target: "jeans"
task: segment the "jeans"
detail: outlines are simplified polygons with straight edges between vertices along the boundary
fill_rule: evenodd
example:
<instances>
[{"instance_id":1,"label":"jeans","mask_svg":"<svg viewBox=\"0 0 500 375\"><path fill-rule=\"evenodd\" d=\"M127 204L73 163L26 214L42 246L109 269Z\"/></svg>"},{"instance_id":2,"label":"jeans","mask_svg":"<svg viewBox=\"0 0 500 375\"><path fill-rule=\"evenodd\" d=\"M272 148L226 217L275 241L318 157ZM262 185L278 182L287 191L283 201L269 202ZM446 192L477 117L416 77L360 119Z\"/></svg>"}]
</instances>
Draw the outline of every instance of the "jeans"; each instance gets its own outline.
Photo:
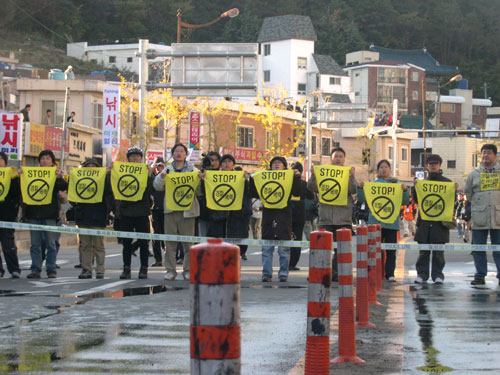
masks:
<instances>
[{"instance_id":1,"label":"jeans","mask_svg":"<svg viewBox=\"0 0 500 375\"><path fill-rule=\"evenodd\" d=\"M56 273L56 265L57 251L55 241L60 237L60 233L32 230L30 233L31 243L30 254L32 262L31 267L31 272L37 274L41 274L42 262L42 252L41 247L43 239L46 245L46 267L47 273L52 272ZM29 219L29 223L43 225L56 226L56 219Z\"/></svg>"},{"instance_id":2,"label":"jeans","mask_svg":"<svg viewBox=\"0 0 500 375\"><path fill-rule=\"evenodd\" d=\"M459 237L463 237L464 235L463 220L461 219L457 219L456 221L457 225L458 235Z\"/></svg>"},{"instance_id":3,"label":"jeans","mask_svg":"<svg viewBox=\"0 0 500 375\"><path fill-rule=\"evenodd\" d=\"M263 276L272 276L273 272L273 266L272 268L273 260L274 246L263 246L262 249ZM288 277L290 253L290 248L286 247L279 246L278 249L280 268L278 275L279 277L283 276Z\"/></svg>"},{"instance_id":4,"label":"jeans","mask_svg":"<svg viewBox=\"0 0 500 375\"><path fill-rule=\"evenodd\" d=\"M489 229L484 230L472 230L472 242L474 245L487 244L488 232L490 233L491 243L496 245L500 244L500 229ZM474 278L477 279L484 279L486 276L488 271L487 268L487 256L486 252L482 251L473 251L472 253L476 270ZM497 270L496 278L500 279L500 251L493 251L493 258L495 262Z\"/></svg>"}]
</instances>

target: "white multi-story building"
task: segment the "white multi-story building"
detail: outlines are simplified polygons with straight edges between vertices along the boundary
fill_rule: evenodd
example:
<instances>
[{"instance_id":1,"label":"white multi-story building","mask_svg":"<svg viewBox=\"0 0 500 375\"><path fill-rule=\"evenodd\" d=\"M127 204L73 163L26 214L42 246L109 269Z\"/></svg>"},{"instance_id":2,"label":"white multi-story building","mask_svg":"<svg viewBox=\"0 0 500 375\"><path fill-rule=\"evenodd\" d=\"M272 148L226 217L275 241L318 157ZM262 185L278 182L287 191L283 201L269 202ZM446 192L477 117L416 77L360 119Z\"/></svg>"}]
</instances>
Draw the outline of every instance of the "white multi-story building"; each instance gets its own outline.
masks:
<instances>
[{"instance_id":1,"label":"white multi-story building","mask_svg":"<svg viewBox=\"0 0 500 375\"><path fill-rule=\"evenodd\" d=\"M139 58L134 55L139 51L139 43L127 44L116 44L93 46L89 46L87 42L79 42L75 43L67 43L67 55L85 61L92 61L101 64L106 67L138 73L139 73ZM171 47L166 45L149 43L149 48L161 52L171 52Z\"/></svg>"}]
</instances>

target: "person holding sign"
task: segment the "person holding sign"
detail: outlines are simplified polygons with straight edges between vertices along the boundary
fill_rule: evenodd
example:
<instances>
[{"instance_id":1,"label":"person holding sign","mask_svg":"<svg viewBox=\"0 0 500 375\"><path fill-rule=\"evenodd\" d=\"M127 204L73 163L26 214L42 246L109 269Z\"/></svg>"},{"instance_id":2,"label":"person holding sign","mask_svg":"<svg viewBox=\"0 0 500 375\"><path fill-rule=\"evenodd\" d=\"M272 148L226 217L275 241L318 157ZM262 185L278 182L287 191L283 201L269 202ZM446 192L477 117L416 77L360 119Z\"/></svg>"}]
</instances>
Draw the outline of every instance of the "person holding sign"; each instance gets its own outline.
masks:
<instances>
[{"instance_id":1,"label":"person holding sign","mask_svg":"<svg viewBox=\"0 0 500 375\"><path fill-rule=\"evenodd\" d=\"M344 150L340 147L332 150L331 159L331 166L316 166L311 169L311 177L307 184L307 188L314 193L318 193L319 205L318 227L333 233L335 242L337 229L346 228L352 230L352 221L353 203L352 194L356 193L357 182L355 178L355 169L350 167L344 167L346 154ZM337 250L335 247L332 263L332 281L338 282L337 259Z\"/></svg>"},{"instance_id":2,"label":"person holding sign","mask_svg":"<svg viewBox=\"0 0 500 375\"><path fill-rule=\"evenodd\" d=\"M400 228L400 212L402 205L407 205L409 201L409 192L406 185L398 183L397 179L392 177L392 171L391 166L388 160L383 159L377 163L377 177L373 183L365 183L361 182L357 191L357 197L359 201L366 201L370 209L368 220L368 224L380 224L382 228L381 237L382 243L397 243L397 234ZM396 265L396 250L386 250L385 279L391 282L396 282L394 273Z\"/></svg>"},{"instance_id":3,"label":"person holding sign","mask_svg":"<svg viewBox=\"0 0 500 375\"><path fill-rule=\"evenodd\" d=\"M442 220L429 220L433 217L425 218L423 216L426 211L430 213L428 204L422 204L423 200L429 201L425 192L421 198L418 190L422 184L427 184L426 181L451 182L451 180L443 176L441 168L442 160L440 156L436 154L430 154L426 160L426 167L429 175L423 180L414 180L415 187L412 194L414 202L419 203L419 214L417 219L415 241L420 244L444 244L449 242L449 228L444 225ZM445 264L444 251L432 250L432 263L430 276L436 284L442 284L445 278L443 272ZM425 250L421 250L416 263L417 277L414 282L418 284L426 283L429 278L429 267L431 251ZM450 207L454 207L454 192L451 196L453 200L449 202ZM434 201L431 206L435 203L435 207L442 203Z\"/></svg>"},{"instance_id":4,"label":"person holding sign","mask_svg":"<svg viewBox=\"0 0 500 375\"><path fill-rule=\"evenodd\" d=\"M187 163L187 147L181 143L172 146L171 153L174 161L169 165L159 174L155 177L153 185L156 191L165 191L165 207L164 212L165 234L169 234L185 236L195 236L195 218L199 216L200 210L199 204L196 198L196 193L200 180L198 176L199 172L196 168ZM165 263L166 273L164 277L167 280L174 280L177 274L176 265L176 256L177 242L173 241L166 241ZM184 249L183 278L189 281L189 255L190 243L184 243Z\"/></svg>"},{"instance_id":5,"label":"person holding sign","mask_svg":"<svg viewBox=\"0 0 500 375\"><path fill-rule=\"evenodd\" d=\"M274 156L270 163L270 170L256 172L250 184L252 198L260 198L263 204L262 239L269 240L290 240L292 237L292 215L290 203L290 199L292 195L297 196L301 196L300 172L297 170L287 170L287 162L285 158L281 156ZM262 282L271 282L273 271L272 264L273 260L274 246L262 246L262 261L263 265L262 278ZM278 273L280 283L288 280L290 252L290 248L279 246L278 251L280 259L280 269Z\"/></svg>"},{"instance_id":6,"label":"person holding sign","mask_svg":"<svg viewBox=\"0 0 500 375\"><path fill-rule=\"evenodd\" d=\"M4 152L0 152L0 221L12 222L16 221L17 216L21 199L20 180L15 168L7 167L8 157ZM17 253L17 247L15 242L14 229L0 228L0 241L5 258L7 269L13 278L19 278L21 271L19 265ZM0 256L0 277L3 277L5 272L2 266L2 260Z\"/></svg>"},{"instance_id":7,"label":"person holding sign","mask_svg":"<svg viewBox=\"0 0 500 375\"><path fill-rule=\"evenodd\" d=\"M58 196L67 190L68 184L64 179L62 171L52 166L56 164L54 153L50 150L44 150L39 153L38 159L39 167L21 167L21 188L23 200L25 204L25 208L24 212L25 218L30 224L35 224L56 226L59 215L59 203ZM60 233L46 231L40 231L32 230L30 233L31 243L30 254L32 262L31 267L31 273L26 277L32 279L40 279L42 264L42 241L45 241L46 251L46 268L48 278L57 278L56 261L57 257L56 242L60 235Z\"/></svg>"},{"instance_id":8,"label":"person holding sign","mask_svg":"<svg viewBox=\"0 0 500 375\"><path fill-rule=\"evenodd\" d=\"M99 162L95 159L91 158L82 163L82 168L72 168L70 172L68 199L75 207L75 223L79 228L104 229L107 225L108 219L108 215L111 211L114 203L109 174L106 173L106 168L100 168ZM80 234L79 237L80 241L82 273L77 277L80 279L87 279L92 278L92 269L93 257L95 254L96 264L96 279L103 279L105 270L105 253L104 240L102 236L96 236Z\"/></svg>"},{"instance_id":9,"label":"person holding sign","mask_svg":"<svg viewBox=\"0 0 500 375\"><path fill-rule=\"evenodd\" d=\"M136 147L130 147L127 152L127 159L128 163L122 163L114 162L112 167L111 178L112 187L115 199L120 200L120 230L130 232L150 233L150 222L149 217L151 213L151 206L150 197L153 187L152 169L149 169L147 165L143 163L143 154L142 150ZM123 238L123 271L119 279L131 279L132 238ZM140 251L140 270L138 276L139 279L147 279L147 275L149 258L149 245L147 240L143 239L138 239Z\"/></svg>"},{"instance_id":10,"label":"person holding sign","mask_svg":"<svg viewBox=\"0 0 500 375\"><path fill-rule=\"evenodd\" d=\"M497 152L497 147L493 144L484 144L481 148L481 165L476 169L470 172L465 183L464 193L471 202L471 213L472 243L476 245L487 243L488 233L490 234L491 244L500 245L500 164L496 162ZM487 274L487 257L486 252L476 251L472 251L476 271L472 285L485 285L485 278ZM493 258L495 262L497 270L497 278L500 286L500 251L493 251Z\"/></svg>"}]
</instances>

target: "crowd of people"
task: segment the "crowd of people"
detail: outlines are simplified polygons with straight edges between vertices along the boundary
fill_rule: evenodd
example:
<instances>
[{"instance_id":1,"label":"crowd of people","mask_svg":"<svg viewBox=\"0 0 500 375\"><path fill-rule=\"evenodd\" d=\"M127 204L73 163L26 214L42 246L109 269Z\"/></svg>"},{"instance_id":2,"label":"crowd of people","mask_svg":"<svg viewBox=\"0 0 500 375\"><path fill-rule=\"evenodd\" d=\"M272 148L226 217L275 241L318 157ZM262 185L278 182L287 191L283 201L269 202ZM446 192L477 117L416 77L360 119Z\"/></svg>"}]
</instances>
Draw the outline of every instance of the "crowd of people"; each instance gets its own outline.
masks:
<instances>
[{"instance_id":1,"label":"crowd of people","mask_svg":"<svg viewBox=\"0 0 500 375\"><path fill-rule=\"evenodd\" d=\"M254 239L277 240L308 240L311 232L319 228L332 232L335 236L337 230L343 228L353 229L353 224L381 224L382 243L397 243L402 220L404 236L413 236L417 244L444 244L449 242L451 228L456 224L461 238L468 243L472 232L472 244L486 244L489 233L493 244L500 244L499 183L500 166L496 161L497 147L490 143L481 147L481 164L468 175L463 194L459 194L454 209L454 223L426 220L420 215L417 190L402 183L392 176L392 166L388 160L380 160L376 167L377 177L375 183L401 184L402 193L400 212L392 222L383 222L368 208L363 181L357 181L355 168L350 168L347 186L349 199L342 205L333 205L318 201L318 181L313 167L308 181L303 180L304 168L300 162L295 162L289 166L286 157L276 156L271 159L268 168L272 171L294 171L290 192L282 208L268 208L263 202L253 176L244 171L244 188L241 209L224 211L209 209L204 184L199 184L192 205L186 210L167 209L165 194L167 174L196 172L203 183L207 171L240 171L233 156L209 151L200 170L187 161L188 149L181 142L171 148L171 164L160 157L148 165L148 175L142 197L136 201L116 200L111 184L111 166L105 178L103 200L91 203L71 203L72 218L78 228L104 229L113 221L114 229L126 232L154 233L187 236L200 236L230 238L248 238L251 231ZM12 174L8 195L0 203L0 221L12 222L20 219L27 223L55 226L60 225L62 204L67 200L68 183L62 171L57 168L51 203L42 205L29 204L22 200L20 175L24 170L20 168ZM60 233L48 231L31 230L31 267L27 279L37 279L41 277L43 261L48 278L58 277L56 264ZM189 280L189 242L161 241L152 241L154 261L152 267L165 267L165 280L174 280L177 276L177 265L182 264L182 277ZM105 249L103 237L81 234L79 240L81 271L79 278L93 278L103 278L105 273ZM140 268L137 277L144 280L148 277L150 241L143 239L121 238L123 261L122 279L131 279L132 256L139 249ZM439 284L444 282L445 255L443 251L421 250L416 264L417 274L415 283L425 283L430 279ZM19 278L21 273L13 229L0 229L0 240L8 271L12 278ZM301 253L301 247L278 246L279 265L278 280L286 283L290 271L297 271ZM442 172L442 158L432 153L426 160L426 181L451 182ZM262 282L271 282L273 277L273 257L275 246L263 245L262 250ZM473 256L476 272L472 285L484 285L487 272L487 257L485 252L474 251ZM396 250L386 250L385 280L395 282ZM45 150L38 155L38 166L42 168L57 166L53 151ZM342 167L346 164L346 151L336 147L331 153L331 165ZM127 162L145 164L142 149L132 146L127 153ZM334 248L332 267L333 280L338 281L337 252ZM101 167L97 160L89 159L82 163L81 168ZM500 279L500 252L494 251L493 256ZM0 151L0 168L7 167L8 157ZM247 246L240 245L241 260L247 260ZM4 276L5 271L0 259L0 276ZM414 179L414 187L422 181Z\"/></svg>"}]
</instances>

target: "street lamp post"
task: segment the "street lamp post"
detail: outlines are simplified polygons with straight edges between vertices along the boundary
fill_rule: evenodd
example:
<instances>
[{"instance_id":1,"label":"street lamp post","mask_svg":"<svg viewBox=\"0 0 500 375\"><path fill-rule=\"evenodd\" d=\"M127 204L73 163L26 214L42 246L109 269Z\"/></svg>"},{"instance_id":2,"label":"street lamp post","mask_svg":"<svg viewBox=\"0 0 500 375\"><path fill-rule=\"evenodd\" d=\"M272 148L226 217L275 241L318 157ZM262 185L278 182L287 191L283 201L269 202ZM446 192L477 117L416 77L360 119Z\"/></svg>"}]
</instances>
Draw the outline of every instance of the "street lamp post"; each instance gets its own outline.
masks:
<instances>
[{"instance_id":1,"label":"street lamp post","mask_svg":"<svg viewBox=\"0 0 500 375\"><path fill-rule=\"evenodd\" d=\"M439 126L440 122L440 107L441 109L440 102L440 89L455 81L462 79L462 75L458 74L453 77L447 82L443 85L441 87L440 82L438 78L438 86L437 91L436 104L435 108L436 112L435 116L436 118L436 128Z\"/></svg>"},{"instance_id":2,"label":"street lamp post","mask_svg":"<svg viewBox=\"0 0 500 375\"><path fill-rule=\"evenodd\" d=\"M189 35L192 29L204 28L213 24L226 17L233 18L238 16L239 12L238 8L233 8L224 12L217 18L209 22L203 24L195 25L187 23L182 20L182 14L180 9L177 10L177 43L182 43L182 28L188 29L186 39Z\"/></svg>"}]
</instances>

